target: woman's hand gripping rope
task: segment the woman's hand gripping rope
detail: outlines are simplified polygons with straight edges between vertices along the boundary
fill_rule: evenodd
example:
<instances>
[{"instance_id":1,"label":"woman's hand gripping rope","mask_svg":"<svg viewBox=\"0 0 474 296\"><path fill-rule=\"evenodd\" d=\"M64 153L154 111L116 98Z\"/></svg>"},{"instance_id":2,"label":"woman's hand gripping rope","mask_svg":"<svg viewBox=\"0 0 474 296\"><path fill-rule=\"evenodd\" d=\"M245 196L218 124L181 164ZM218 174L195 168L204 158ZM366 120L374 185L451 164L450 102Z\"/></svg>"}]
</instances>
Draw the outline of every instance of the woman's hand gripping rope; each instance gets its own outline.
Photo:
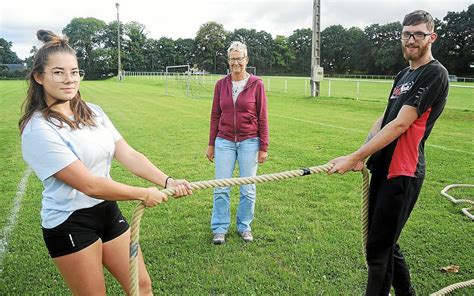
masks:
<instances>
[{"instance_id":1,"label":"woman's hand gripping rope","mask_svg":"<svg viewBox=\"0 0 474 296\"><path fill-rule=\"evenodd\" d=\"M155 187L147 187L147 193L146 197L141 202L147 207L153 207L163 202L168 202L168 195ZM174 197L179 198L184 196L193 194L192 190L191 185L188 181L184 180L176 180L170 179L168 183L168 188L174 191Z\"/></svg>"}]
</instances>

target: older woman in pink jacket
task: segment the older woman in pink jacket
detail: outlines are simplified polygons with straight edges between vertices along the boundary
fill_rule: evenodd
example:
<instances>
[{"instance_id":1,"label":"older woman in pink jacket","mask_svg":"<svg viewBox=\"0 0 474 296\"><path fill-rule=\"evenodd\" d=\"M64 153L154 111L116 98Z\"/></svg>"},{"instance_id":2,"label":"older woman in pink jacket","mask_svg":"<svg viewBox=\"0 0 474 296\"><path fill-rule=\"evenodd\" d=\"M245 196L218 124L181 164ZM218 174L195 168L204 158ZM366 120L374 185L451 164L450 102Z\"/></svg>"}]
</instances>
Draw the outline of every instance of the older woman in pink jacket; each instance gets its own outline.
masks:
<instances>
[{"instance_id":1,"label":"older woman in pink jacket","mask_svg":"<svg viewBox=\"0 0 474 296\"><path fill-rule=\"evenodd\" d=\"M256 176L258 164L266 162L269 139L269 132L267 110L267 100L263 83L261 79L246 72L246 67L248 62L247 49L242 42L233 42L228 49L228 60L231 73L217 82L215 88L210 123L210 129L209 144L206 155L210 161L215 161L215 179L231 178L237 161L238 162L240 177ZM214 235L213 244L223 244L230 225L230 187L219 187L214 190L214 201L211 220L211 228ZM240 200L237 212L237 231L245 242L253 241L251 226L254 216L256 193L256 188L255 184L240 186Z\"/></svg>"}]
</instances>

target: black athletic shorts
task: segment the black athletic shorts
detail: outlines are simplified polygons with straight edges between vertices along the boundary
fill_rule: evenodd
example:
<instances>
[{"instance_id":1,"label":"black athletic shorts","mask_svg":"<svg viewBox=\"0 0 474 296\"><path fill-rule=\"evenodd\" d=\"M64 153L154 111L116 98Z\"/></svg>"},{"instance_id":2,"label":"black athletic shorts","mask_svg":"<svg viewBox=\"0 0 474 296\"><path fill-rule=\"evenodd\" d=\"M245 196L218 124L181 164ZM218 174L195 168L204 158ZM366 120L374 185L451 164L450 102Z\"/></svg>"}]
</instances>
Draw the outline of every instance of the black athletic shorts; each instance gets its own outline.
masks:
<instances>
[{"instance_id":1,"label":"black athletic shorts","mask_svg":"<svg viewBox=\"0 0 474 296\"><path fill-rule=\"evenodd\" d=\"M104 242L110 241L124 233L129 227L129 225L121 213L116 202L112 201L105 201L90 208L81 209L76 211L64 222L56 227L50 229L42 228L43 232L43 237L50 255L53 258L77 252L89 246L95 242L100 238Z\"/></svg>"}]
</instances>

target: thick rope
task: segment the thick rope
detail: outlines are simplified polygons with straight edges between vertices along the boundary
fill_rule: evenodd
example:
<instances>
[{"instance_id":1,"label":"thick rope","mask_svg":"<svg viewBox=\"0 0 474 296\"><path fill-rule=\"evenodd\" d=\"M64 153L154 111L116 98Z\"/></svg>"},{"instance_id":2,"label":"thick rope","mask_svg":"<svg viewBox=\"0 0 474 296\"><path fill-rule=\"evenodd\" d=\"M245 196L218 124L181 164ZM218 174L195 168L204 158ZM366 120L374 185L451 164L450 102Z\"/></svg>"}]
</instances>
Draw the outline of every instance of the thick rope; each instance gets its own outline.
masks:
<instances>
[{"instance_id":1,"label":"thick rope","mask_svg":"<svg viewBox=\"0 0 474 296\"><path fill-rule=\"evenodd\" d=\"M471 206L467 208L463 208L462 211L466 216L473 220L474 220L474 214L470 214L472 213L468 212L474 208L474 201L470 200L462 199L457 199L447 193L450 189L458 187L474 187L474 185L470 184L453 184L445 187L441 192L442 195L446 197L451 201L456 204L467 203L467 204L471 204Z\"/></svg>"},{"instance_id":2,"label":"thick rope","mask_svg":"<svg viewBox=\"0 0 474 296\"><path fill-rule=\"evenodd\" d=\"M263 175L252 177L247 177L201 181L191 183L192 190L220 187L260 183L297 177L329 171L333 167L332 163L303 169ZM141 219L144 213L145 205L141 202L134 211L131 224L130 262L130 273L131 295L135 296L139 296L138 267L139 231ZM361 214L361 227L363 246L362 246L364 257L366 259L366 248L368 233L368 209L369 187L369 175L368 171L365 167L362 171L362 191ZM444 288L430 295L431 296L443 296L457 289L474 285L474 279L468 281L457 283ZM472 204L473 202L469 200L457 200L446 193L450 188L464 186L456 184L445 187L441 193L455 203L467 202ZM171 197L175 193L173 188L161 190L160 191ZM467 215L468 209L462 211ZM466 185L470 187L474 185Z\"/></svg>"},{"instance_id":3,"label":"thick rope","mask_svg":"<svg viewBox=\"0 0 474 296\"><path fill-rule=\"evenodd\" d=\"M333 164L327 164L323 165L278 173L262 175L251 177L247 177L201 181L190 183L192 191L193 190L240 185L261 183L266 182L286 179L324 172L328 172L333 166ZM139 234L140 222L145 210L145 205L141 202L135 209L132 217L131 226L130 259L130 279L131 295L139 295L138 259L139 239ZM167 195L172 196L175 192L174 188L160 190Z\"/></svg>"},{"instance_id":4,"label":"thick rope","mask_svg":"<svg viewBox=\"0 0 474 296\"><path fill-rule=\"evenodd\" d=\"M468 287L470 286L474 286L474 279L473 279L471 280L470 280L453 284L442 289L434 293L430 294L430 296L443 296L454 291L455 290L462 288Z\"/></svg>"},{"instance_id":5,"label":"thick rope","mask_svg":"<svg viewBox=\"0 0 474 296\"><path fill-rule=\"evenodd\" d=\"M443 296L458 289L467 287L474 286L474 279L467 281L456 283L446 287L434 293L430 294L430 296ZM453 184L445 187L440 193L447 198L455 204L466 203L474 205L474 201L470 200L461 199L457 199L447 193L450 189L458 187L474 187L474 185L470 184ZM466 216L474 220L474 215L468 212L474 208L474 206L472 206L468 208L463 208L462 211Z\"/></svg>"},{"instance_id":6,"label":"thick rope","mask_svg":"<svg viewBox=\"0 0 474 296\"><path fill-rule=\"evenodd\" d=\"M369 195L369 175L368 171L365 166L362 171L362 189L361 212L361 221L362 243L362 248L365 261L367 257L366 250L368 234L368 207L369 201L368 203ZM367 268L367 261L366 266Z\"/></svg>"}]
</instances>

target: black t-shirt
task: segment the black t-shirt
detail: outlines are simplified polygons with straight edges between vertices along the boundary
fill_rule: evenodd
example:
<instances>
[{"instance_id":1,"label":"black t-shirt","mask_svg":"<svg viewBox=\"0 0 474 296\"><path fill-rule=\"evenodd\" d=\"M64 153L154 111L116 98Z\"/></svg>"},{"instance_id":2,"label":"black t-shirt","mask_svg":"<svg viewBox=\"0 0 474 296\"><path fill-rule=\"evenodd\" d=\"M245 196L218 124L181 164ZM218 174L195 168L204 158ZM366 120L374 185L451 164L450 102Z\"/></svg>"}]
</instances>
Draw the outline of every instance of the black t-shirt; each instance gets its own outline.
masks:
<instances>
[{"instance_id":1,"label":"black t-shirt","mask_svg":"<svg viewBox=\"0 0 474 296\"><path fill-rule=\"evenodd\" d=\"M425 172L424 143L430 134L434 124L442 112L446 103L449 85L448 80L448 73L444 66L436 60L434 60L412 71L409 67L402 70L396 77L391 92L383 119L382 124L382 128L396 118L401 108L405 105L417 107L418 117L406 131L391 143L371 156L368 162L368 166L372 173L381 174L385 175L389 178L400 176L423 177Z\"/></svg>"}]
</instances>

